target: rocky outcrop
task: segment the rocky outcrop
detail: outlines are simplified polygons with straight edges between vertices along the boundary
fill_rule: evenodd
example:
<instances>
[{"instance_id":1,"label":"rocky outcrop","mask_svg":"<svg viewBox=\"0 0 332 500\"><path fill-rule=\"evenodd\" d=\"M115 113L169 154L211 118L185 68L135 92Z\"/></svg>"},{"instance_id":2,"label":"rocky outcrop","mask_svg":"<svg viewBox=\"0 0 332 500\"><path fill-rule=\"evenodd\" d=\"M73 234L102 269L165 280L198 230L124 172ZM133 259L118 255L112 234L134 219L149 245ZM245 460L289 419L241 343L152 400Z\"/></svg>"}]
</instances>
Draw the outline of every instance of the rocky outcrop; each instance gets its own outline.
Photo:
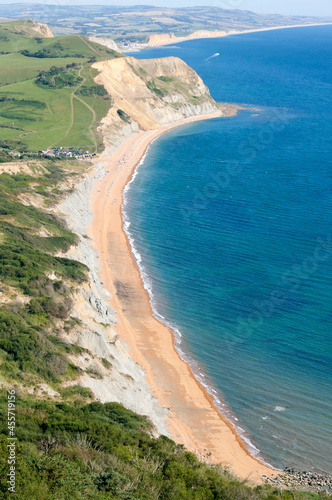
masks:
<instances>
[{"instance_id":1,"label":"rocky outcrop","mask_svg":"<svg viewBox=\"0 0 332 500\"><path fill-rule=\"evenodd\" d=\"M105 87L112 99L112 106L107 115L102 121L100 131L104 137L105 149L105 154L109 154L117 148L124 138L139 130L147 130L156 129L163 125L176 122L188 117L213 112L219 108L211 96L208 89L195 71L179 58L171 57L156 59L140 60L130 57L123 57L96 63L92 66L100 72L95 81Z\"/></svg>"},{"instance_id":2,"label":"rocky outcrop","mask_svg":"<svg viewBox=\"0 0 332 500\"><path fill-rule=\"evenodd\" d=\"M154 34L150 35L147 44L149 46L157 46L164 45L175 42L177 38L174 34L175 33L164 33L162 34Z\"/></svg>"},{"instance_id":3,"label":"rocky outcrop","mask_svg":"<svg viewBox=\"0 0 332 500\"><path fill-rule=\"evenodd\" d=\"M26 31L35 36L38 36L44 38L51 38L54 36L53 35L47 24L39 23L36 22L31 19L28 19L26 25L24 26L25 30Z\"/></svg>"},{"instance_id":4,"label":"rocky outcrop","mask_svg":"<svg viewBox=\"0 0 332 500\"><path fill-rule=\"evenodd\" d=\"M301 490L301 491L320 492L324 492L330 495L332 491L332 476L317 473L310 471L296 471L290 468L286 468L282 474L276 475L269 477L263 475L262 477L267 483L277 487L284 487Z\"/></svg>"}]
</instances>

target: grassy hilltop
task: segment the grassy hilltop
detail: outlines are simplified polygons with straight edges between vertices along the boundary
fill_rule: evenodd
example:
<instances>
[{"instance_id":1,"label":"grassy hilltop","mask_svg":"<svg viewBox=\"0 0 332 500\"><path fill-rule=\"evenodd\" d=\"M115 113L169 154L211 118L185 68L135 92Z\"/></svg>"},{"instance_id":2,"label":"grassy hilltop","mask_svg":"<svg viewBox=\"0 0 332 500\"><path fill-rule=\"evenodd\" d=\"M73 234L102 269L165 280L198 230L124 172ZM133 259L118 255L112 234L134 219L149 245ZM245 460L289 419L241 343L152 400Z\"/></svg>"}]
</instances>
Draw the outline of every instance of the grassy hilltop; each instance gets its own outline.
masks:
<instances>
[{"instance_id":1,"label":"grassy hilltop","mask_svg":"<svg viewBox=\"0 0 332 500\"><path fill-rule=\"evenodd\" d=\"M120 57L117 53L91 41L80 35L45 38L33 30L35 23L30 20L23 20L0 23L0 147L23 151L35 151L52 146L81 147L95 151L101 145L101 139L95 134L96 125L107 112L110 105L110 99L103 87L95 85L93 78L98 73L90 67L96 61Z\"/></svg>"}]
</instances>

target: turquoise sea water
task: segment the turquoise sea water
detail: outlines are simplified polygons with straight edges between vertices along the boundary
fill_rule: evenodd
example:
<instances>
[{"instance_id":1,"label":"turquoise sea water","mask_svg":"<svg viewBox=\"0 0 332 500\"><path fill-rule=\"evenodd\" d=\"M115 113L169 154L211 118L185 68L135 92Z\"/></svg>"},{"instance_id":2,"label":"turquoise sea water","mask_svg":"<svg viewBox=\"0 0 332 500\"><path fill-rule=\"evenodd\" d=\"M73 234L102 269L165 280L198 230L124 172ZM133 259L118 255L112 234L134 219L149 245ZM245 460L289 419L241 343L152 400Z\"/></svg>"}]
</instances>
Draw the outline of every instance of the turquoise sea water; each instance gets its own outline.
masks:
<instances>
[{"instance_id":1,"label":"turquoise sea water","mask_svg":"<svg viewBox=\"0 0 332 500\"><path fill-rule=\"evenodd\" d=\"M243 103L258 108L240 112L237 117L196 123L171 131L153 143L126 192L124 211L135 252L155 309L174 330L178 348L191 363L196 374L209 387L221 409L228 415L254 451L276 466L292 466L331 473L332 427L331 419L332 409L332 148L332 27L308 27L188 42L172 48L144 51L134 56L145 58L175 55L182 58L201 75L216 101Z\"/></svg>"}]
</instances>

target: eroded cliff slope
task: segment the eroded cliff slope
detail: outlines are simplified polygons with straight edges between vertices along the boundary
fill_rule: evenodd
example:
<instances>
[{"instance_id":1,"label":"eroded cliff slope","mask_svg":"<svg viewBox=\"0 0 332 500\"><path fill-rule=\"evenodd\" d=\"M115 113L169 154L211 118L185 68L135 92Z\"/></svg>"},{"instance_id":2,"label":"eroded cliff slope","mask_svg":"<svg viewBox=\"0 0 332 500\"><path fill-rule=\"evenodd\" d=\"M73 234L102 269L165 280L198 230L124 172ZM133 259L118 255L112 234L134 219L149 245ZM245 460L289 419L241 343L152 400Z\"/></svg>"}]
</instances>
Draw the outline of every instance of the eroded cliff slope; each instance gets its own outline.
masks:
<instances>
[{"instance_id":1,"label":"eroded cliff slope","mask_svg":"<svg viewBox=\"0 0 332 500\"><path fill-rule=\"evenodd\" d=\"M100 72L95 79L96 83L103 84L112 99L112 105L107 115L101 122L100 130L104 137L105 153L109 154L117 148L124 138L139 130L148 130L155 129L162 125L173 123L188 117L218 111L218 106L210 95L209 90L195 71L179 58L173 57L145 60L140 60L130 57L125 57L96 63L92 66Z\"/></svg>"},{"instance_id":2,"label":"eroded cliff slope","mask_svg":"<svg viewBox=\"0 0 332 500\"><path fill-rule=\"evenodd\" d=\"M47 24L42 23L38 23L31 19L23 19L16 22L11 21L10 23L12 28L12 31L17 34L26 35L30 37L53 38L53 34Z\"/></svg>"}]
</instances>

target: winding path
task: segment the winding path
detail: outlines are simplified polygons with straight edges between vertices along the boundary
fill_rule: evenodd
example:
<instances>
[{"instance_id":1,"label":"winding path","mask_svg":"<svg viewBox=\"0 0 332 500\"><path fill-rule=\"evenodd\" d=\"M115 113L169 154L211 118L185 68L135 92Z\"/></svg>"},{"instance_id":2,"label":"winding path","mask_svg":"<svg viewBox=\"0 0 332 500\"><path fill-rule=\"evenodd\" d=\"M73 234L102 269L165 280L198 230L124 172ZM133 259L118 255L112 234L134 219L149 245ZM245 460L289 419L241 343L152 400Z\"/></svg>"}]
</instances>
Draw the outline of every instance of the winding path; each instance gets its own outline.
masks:
<instances>
[{"instance_id":1,"label":"winding path","mask_svg":"<svg viewBox=\"0 0 332 500\"><path fill-rule=\"evenodd\" d=\"M66 138L72 129L75 119L74 98L75 98L87 107L92 114L93 118L91 123L89 127L89 131L92 137L94 144L94 152L98 151L97 150L97 142L96 135L93 129L96 121L97 121L97 115L94 109L87 103L82 99L75 94L79 89L85 83L86 79L81 73L84 67L82 65L78 73L79 77L83 78L82 82L78 85L70 95L71 117L71 123L64 136L48 147L51 148ZM82 40L86 43L84 39ZM91 47L92 51L94 49Z\"/></svg>"}]
</instances>

